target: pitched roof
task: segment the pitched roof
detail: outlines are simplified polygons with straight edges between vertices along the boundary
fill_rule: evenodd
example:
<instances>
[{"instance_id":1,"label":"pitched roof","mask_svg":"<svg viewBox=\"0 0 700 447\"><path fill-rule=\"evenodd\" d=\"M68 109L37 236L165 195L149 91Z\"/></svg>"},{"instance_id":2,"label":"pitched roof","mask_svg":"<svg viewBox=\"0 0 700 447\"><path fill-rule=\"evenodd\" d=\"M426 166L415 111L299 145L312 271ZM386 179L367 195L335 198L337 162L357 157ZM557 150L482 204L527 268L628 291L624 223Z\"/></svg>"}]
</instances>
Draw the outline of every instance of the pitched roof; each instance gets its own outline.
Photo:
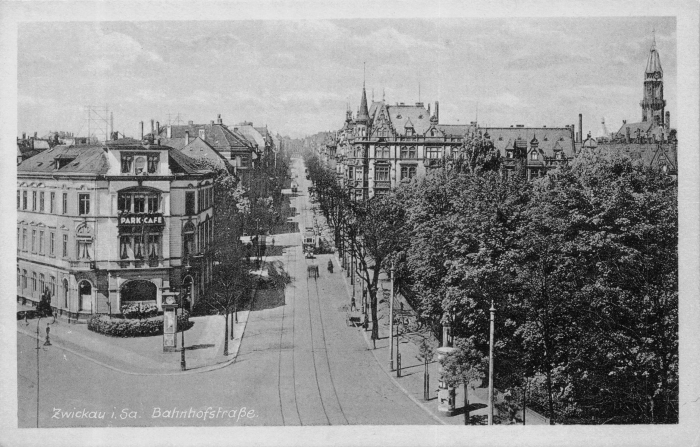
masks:
<instances>
[{"instance_id":1,"label":"pitched roof","mask_svg":"<svg viewBox=\"0 0 700 447\"><path fill-rule=\"evenodd\" d=\"M597 150L604 153L619 154L629 157L632 161L640 161L646 166L658 166L663 163L668 164L671 171L677 171L677 146L673 144L643 143L598 143Z\"/></svg>"},{"instance_id":2,"label":"pitched roof","mask_svg":"<svg viewBox=\"0 0 700 447\"><path fill-rule=\"evenodd\" d=\"M559 144L566 156L571 157L575 156L574 149L574 143L572 137L570 128L540 127L479 127L489 133L490 138L496 148L503 153L507 146L513 146L521 148L526 148L534 136L538 142L538 147L546 156L553 157L555 145Z\"/></svg>"},{"instance_id":3,"label":"pitched roof","mask_svg":"<svg viewBox=\"0 0 700 447\"><path fill-rule=\"evenodd\" d=\"M410 121L414 129L417 134L424 134L430 126L430 118L426 109L422 106L408 105L401 105L395 106L387 105L386 108L391 124L398 134L405 135L406 130L405 125Z\"/></svg>"},{"instance_id":4,"label":"pitched roof","mask_svg":"<svg viewBox=\"0 0 700 447\"><path fill-rule=\"evenodd\" d=\"M458 137L462 137L468 133L475 130L475 126L470 125L452 124L437 124L435 127L441 131L447 136Z\"/></svg>"},{"instance_id":5,"label":"pitched roof","mask_svg":"<svg viewBox=\"0 0 700 447\"><path fill-rule=\"evenodd\" d=\"M250 124L241 123L236 125L232 126L234 130L244 137L247 141L258 146L259 151L265 148L265 140L263 136Z\"/></svg>"},{"instance_id":6,"label":"pitched roof","mask_svg":"<svg viewBox=\"0 0 700 447\"><path fill-rule=\"evenodd\" d=\"M182 139L183 143L187 132L189 132L190 139L197 138L200 134L200 130L204 130L204 138L215 150L239 150L251 147L245 139L237 135L226 126L222 124L192 124L190 125L181 125L171 126L171 137L167 141ZM160 129L159 137L164 138L167 134L167 125ZM175 144L182 144L178 140Z\"/></svg>"},{"instance_id":7,"label":"pitched roof","mask_svg":"<svg viewBox=\"0 0 700 447\"><path fill-rule=\"evenodd\" d=\"M24 161L17 168L19 172L33 172L88 173L98 175L107 173L109 166L105 152L105 147L101 145L94 145L72 146L59 145L54 147ZM64 166L59 169L55 169L56 165L56 159L72 160Z\"/></svg>"},{"instance_id":8,"label":"pitched roof","mask_svg":"<svg viewBox=\"0 0 700 447\"><path fill-rule=\"evenodd\" d=\"M636 138L637 132L638 130L640 134L645 136L648 131L652 135L657 135L658 139L665 130L662 126L657 125L654 121L644 121L640 122L632 123L627 123L623 124L616 134L615 133L614 138L626 138L626 130L629 126L630 130L630 138Z\"/></svg>"},{"instance_id":9,"label":"pitched roof","mask_svg":"<svg viewBox=\"0 0 700 447\"><path fill-rule=\"evenodd\" d=\"M186 146L179 150L179 152L193 159L199 159L210 160L215 166L224 168L230 164L229 161L205 141L198 137L197 137Z\"/></svg>"},{"instance_id":10,"label":"pitched roof","mask_svg":"<svg viewBox=\"0 0 700 447\"><path fill-rule=\"evenodd\" d=\"M198 173L206 170L204 170L197 166L196 161L178 150L170 148L172 149L168 151L170 169L172 173L177 174L179 173L190 174Z\"/></svg>"}]
</instances>

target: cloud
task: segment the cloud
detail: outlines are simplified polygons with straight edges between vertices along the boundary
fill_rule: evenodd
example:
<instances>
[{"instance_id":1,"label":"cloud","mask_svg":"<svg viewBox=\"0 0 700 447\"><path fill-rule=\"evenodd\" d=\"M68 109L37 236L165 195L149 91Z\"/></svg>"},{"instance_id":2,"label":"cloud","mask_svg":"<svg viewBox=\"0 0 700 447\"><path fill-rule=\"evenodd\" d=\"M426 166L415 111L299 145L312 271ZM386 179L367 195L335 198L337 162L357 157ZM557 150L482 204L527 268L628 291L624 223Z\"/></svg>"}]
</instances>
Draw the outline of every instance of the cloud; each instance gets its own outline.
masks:
<instances>
[{"instance_id":1,"label":"cloud","mask_svg":"<svg viewBox=\"0 0 700 447\"><path fill-rule=\"evenodd\" d=\"M81 60L88 62L85 69L91 72L107 72L121 65L128 65L139 62L147 63L162 62L162 57L155 52L146 48L134 38L126 34L109 30L105 31L101 26L95 26L86 32L84 38L79 41L80 49L79 53Z\"/></svg>"}]
</instances>

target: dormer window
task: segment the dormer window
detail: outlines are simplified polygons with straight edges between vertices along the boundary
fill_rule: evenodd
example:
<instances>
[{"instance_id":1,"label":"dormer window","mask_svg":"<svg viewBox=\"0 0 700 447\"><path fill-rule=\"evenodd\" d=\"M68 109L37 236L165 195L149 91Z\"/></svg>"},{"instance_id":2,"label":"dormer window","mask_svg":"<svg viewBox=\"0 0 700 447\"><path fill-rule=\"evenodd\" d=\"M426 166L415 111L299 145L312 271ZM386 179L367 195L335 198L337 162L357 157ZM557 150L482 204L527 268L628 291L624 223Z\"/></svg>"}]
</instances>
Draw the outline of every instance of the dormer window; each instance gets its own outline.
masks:
<instances>
[{"instance_id":1,"label":"dormer window","mask_svg":"<svg viewBox=\"0 0 700 447\"><path fill-rule=\"evenodd\" d=\"M60 169L66 166L75 160L75 158L74 157L68 158L61 157L56 159L56 169Z\"/></svg>"},{"instance_id":2,"label":"dormer window","mask_svg":"<svg viewBox=\"0 0 700 447\"><path fill-rule=\"evenodd\" d=\"M414 129L412 128L407 128L406 131L406 136L413 136L414 134Z\"/></svg>"},{"instance_id":3,"label":"dormer window","mask_svg":"<svg viewBox=\"0 0 700 447\"><path fill-rule=\"evenodd\" d=\"M205 139L205 129L199 129L199 138L203 140Z\"/></svg>"},{"instance_id":4,"label":"dormer window","mask_svg":"<svg viewBox=\"0 0 700 447\"><path fill-rule=\"evenodd\" d=\"M159 156L156 154L152 154L154 155L149 155L147 159L148 167L147 165L148 173L152 174L157 172L158 163L159 161Z\"/></svg>"},{"instance_id":5,"label":"dormer window","mask_svg":"<svg viewBox=\"0 0 700 447\"><path fill-rule=\"evenodd\" d=\"M131 173L133 164L133 156L131 155L124 155L124 153L121 157L121 172L124 173Z\"/></svg>"},{"instance_id":6,"label":"dormer window","mask_svg":"<svg viewBox=\"0 0 700 447\"><path fill-rule=\"evenodd\" d=\"M555 154L555 159L559 160L562 159L562 155L561 151L557 151Z\"/></svg>"},{"instance_id":7,"label":"dormer window","mask_svg":"<svg viewBox=\"0 0 700 447\"><path fill-rule=\"evenodd\" d=\"M531 160L538 160L538 153L536 151L532 151L531 154Z\"/></svg>"},{"instance_id":8,"label":"dormer window","mask_svg":"<svg viewBox=\"0 0 700 447\"><path fill-rule=\"evenodd\" d=\"M511 159L513 158L513 150L507 150L506 153L506 158Z\"/></svg>"},{"instance_id":9,"label":"dormer window","mask_svg":"<svg viewBox=\"0 0 700 447\"><path fill-rule=\"evenodd\" d=\"M142 156L136 156L135 159L134 165L135 169L135 174L138 175L143 174L146 168L146 157Z\"/></svg>"}]
</instances>

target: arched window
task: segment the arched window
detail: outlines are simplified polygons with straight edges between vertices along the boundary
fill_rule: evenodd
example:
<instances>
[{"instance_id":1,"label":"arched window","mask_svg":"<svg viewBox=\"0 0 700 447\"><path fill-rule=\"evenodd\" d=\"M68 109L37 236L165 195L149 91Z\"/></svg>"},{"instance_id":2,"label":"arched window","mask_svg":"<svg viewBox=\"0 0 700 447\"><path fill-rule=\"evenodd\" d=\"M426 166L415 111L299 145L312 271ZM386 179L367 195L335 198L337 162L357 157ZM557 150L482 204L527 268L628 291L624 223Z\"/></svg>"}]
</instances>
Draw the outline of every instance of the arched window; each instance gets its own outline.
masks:
<instances>
[{"instance_id":1,"label":"arched window","mask_svg":"<svg viewBox=\"0 0 700 447\"><path fill-rule=\"evenodd\" d=\"M68 280L64 278L63 281L62 293L63 303L63 307L67 309L68 309L69 286L68 281Z\"/></svg>"},{"instance_id":2,"label":"arched window","mask_svg":"<svg viewBox=\"0 0 700 447\"><path fill-rule=\"evenodd\" d=\"M195 226L191 221L187 221L183 227L183 259L193 254L195 249Z\"/></svg>"}]
</instances>

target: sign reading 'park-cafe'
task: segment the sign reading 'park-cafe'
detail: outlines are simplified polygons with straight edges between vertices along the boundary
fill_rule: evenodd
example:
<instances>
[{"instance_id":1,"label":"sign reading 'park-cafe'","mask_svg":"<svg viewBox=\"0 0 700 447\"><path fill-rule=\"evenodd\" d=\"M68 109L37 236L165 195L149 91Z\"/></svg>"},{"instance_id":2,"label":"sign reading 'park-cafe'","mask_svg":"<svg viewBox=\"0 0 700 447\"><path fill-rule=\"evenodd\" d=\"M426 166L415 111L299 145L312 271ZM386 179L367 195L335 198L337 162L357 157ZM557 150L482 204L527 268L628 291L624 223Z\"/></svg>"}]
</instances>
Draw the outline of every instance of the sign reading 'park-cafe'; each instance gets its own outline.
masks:
<instances>
[{"instance_id":1,"label":"sign reading 'park-cafe'","mask_svg":"<svg viewBox=\"0 0 700 447\"><path fill-rule=\"evenodd\" d=\"M156 226L160 226L164 225L164 220L162 214L123 214L119 216L118 225L137 225Z\"/></svg>"}]
</instances>

